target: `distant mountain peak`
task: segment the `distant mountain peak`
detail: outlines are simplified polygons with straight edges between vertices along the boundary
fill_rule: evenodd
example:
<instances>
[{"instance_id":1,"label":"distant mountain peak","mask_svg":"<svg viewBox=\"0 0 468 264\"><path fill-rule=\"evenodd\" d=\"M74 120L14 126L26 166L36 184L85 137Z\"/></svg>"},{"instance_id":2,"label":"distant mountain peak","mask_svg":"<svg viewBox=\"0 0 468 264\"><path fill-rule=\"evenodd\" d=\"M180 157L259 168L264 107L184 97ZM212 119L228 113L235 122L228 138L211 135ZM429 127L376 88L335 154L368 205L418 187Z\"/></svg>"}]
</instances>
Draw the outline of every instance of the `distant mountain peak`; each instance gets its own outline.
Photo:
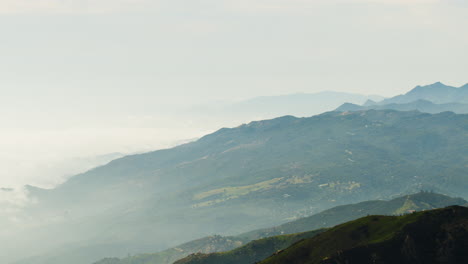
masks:
<instances>
[{"instance_id":1,"label":"distant mountain peak","mask_svg":"<svg viewBox=\"0 0 468 264\"><path fill-rule=\"evenodd\" d=\"M417 91L417 92L427 90L439 89L452 88L456 88L451 86L446 85L439 81L432 84L422 86L420 85L416 86L414 89L410 90L407 94L409 94L413 93Z\"/></svg>"}]
</instances>

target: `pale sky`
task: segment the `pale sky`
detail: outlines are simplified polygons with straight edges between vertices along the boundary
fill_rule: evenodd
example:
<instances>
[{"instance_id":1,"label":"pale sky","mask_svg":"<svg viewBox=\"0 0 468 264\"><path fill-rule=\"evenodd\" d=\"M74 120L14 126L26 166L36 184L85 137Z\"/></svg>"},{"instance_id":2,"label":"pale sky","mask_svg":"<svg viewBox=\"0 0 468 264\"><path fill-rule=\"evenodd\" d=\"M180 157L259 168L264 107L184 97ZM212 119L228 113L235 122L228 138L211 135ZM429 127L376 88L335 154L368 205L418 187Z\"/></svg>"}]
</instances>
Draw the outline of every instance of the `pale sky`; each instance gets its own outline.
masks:
<instances>
[{"instance_id":1,"label":"pale sky","mask_svg":"<svg viewBox=\"0 0 468 264\"><path fill-rule=\"evenodd\" d=\"M29 183L44 184L54 182L64 171L56 171L54 166L81 157L117 152L129 153L168 146L175 141L200 136L222 125L238 125L229 123L199 124L181 110L188 106L214 102L227 102L260 96L329 90L391 96L405 92L417 85L441 81L449 85L460 86L468 82L468 1L461 0L147 0L0 0L0 187Z\"/></svg>"}]
</instances>

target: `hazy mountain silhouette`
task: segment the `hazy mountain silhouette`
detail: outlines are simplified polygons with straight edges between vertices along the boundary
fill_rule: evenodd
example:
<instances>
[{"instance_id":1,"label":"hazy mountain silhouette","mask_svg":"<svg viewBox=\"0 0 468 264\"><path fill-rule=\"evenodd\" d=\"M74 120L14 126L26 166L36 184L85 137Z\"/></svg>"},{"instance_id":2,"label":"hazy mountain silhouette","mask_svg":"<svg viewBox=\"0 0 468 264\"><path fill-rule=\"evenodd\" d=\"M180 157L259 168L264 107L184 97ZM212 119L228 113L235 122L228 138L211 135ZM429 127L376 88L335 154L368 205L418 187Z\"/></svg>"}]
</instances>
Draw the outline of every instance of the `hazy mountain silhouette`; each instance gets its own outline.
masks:
<instances>
[{"instance_id":1,"label":"hazy mountain silhouette","mask_svg":"<svg viewBox=\"0 0 468 264\"><path fill-rule=\"evenodd\" d=\"M374 100L379 101L385 98L377 95L363 95L351 93L325 91L317 93L305 93L289 94L274 96L261 96L233 103L225 103L218 105L214 104L210 105L191 108L190 111L195 117L200 117L201 121L210 122L214 120L225 119L234 120L238 122L248 122L255 120L268 119L286 115L291 115L299 117L307 117L329 111L333 110L346 102L357 104L361 104L368 100Z\"/></svg>"}]
</instances>

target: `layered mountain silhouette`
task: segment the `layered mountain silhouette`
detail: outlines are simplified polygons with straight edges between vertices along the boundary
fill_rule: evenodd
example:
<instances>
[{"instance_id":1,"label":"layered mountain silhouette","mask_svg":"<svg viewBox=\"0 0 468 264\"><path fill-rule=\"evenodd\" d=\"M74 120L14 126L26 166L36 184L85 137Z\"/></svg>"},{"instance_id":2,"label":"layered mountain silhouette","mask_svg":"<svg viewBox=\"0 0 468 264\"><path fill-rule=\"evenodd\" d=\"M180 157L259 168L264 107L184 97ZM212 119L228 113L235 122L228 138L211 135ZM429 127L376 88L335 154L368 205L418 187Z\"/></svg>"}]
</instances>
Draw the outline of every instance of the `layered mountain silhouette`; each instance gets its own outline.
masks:
<instances>
[{"instance_id":1,"label":"layered mountain silhouette","mask_svg":"<svg viewBox=\"0 0 468 264\"><path fill-rule=\"evenodd\" d=\"M30 195L35 202L14 220L33 225L19 230L18 236L28 239L7 243L13 238L6 236L1 238L8 256L4 256L3 263L12 262L11 256L25 256L23 263L89 263L108 256L122 257L141 252L154 252L211 234L230 235L284 223L334 206L367 200L388 198L425 189L467 198L467 148L468 116L449 113L432 114L386 110L369 110L349 113L330 112L308 118L297 118L290 116L254 122L230 129L224 128L197 141L170 149L125 157L71 178L67 182L52 190L30 188ZM51 240L49 234L62 234ZM7 229L15 228L13 223Z\"/></svg>"},{"instance_id":2,"label":"layered mountain silhouette","mask_svg":"<svg viewBox=\"0 0 468 264\"><path fill-rule=\"evenodd\" d=\"M452 198L444 195L428 192L418 192L420 193L399 197L388 201L382 200L368 201L355 204L338 206L308 217L302 218L276 227L261 229L230 237L212 236L192 241L158 253L148 254L142 254L121 259L117 258L106 258L94 264L169 264L190 254L197 254L190 257L200 259L204 263L252 263L262 260L277 251L285 248L302 239L313 236L326 230L324 228L333 226L368 215L376 214L387 215L398 215L412 212L445 207L451 205L466 205L466 201L460 198ZM229 252L217 253L213 252L227 251L233 249ZM285 234L292 234L288 236L281 236ZM242 245L253 240L253 242ZM317 230L311 232L308 230Z\"/></svg>"},{"instance_id":3,"label":"layered mountain silhouette","mask_svg":"<svg viewBox=\"0 0 468 264\"><path fill-rule=\"evenodd\" d=\"M461 114L468 113L468 84L458 88L450 86L438 82L433 84L424 86L418 86L407 93L403 95L400 95L377 102L372 100L368 100L362 105L349 102L342 105L335 110L338 111L359 111L373 109L379 110L388 109L403 111L409 111L416 110L429 113L439 113L449 111Z\"/></svg>"}]
</instances>

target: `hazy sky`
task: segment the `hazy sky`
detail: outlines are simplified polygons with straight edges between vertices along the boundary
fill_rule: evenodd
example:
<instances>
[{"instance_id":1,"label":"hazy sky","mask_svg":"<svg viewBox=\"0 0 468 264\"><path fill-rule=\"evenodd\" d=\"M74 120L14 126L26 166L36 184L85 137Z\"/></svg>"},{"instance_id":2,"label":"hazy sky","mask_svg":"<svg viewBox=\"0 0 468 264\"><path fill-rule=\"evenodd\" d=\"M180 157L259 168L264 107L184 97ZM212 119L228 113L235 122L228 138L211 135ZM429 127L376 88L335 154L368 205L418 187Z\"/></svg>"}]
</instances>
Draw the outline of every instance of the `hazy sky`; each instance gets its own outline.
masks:
<instances>
[{"instance_id":1,"label":"hazy sky","mask_svg":"<svg viewBox=\"0 0 468 264\"><path fill-rule=\"evenodd\" d=\"M176 140L199 136L215 127L197 123L178 109L209 102L240 100L256 96L332 90L389 96L405 92L418 84L427 84L439 81L456 86L468 83L468 1L462 0L152 0L0 0L0 185L47 182L44 177L60 163L66 163L75 157L96 155L113 152L133 152L165 146Z\"/></svg>"}]
</instances>

